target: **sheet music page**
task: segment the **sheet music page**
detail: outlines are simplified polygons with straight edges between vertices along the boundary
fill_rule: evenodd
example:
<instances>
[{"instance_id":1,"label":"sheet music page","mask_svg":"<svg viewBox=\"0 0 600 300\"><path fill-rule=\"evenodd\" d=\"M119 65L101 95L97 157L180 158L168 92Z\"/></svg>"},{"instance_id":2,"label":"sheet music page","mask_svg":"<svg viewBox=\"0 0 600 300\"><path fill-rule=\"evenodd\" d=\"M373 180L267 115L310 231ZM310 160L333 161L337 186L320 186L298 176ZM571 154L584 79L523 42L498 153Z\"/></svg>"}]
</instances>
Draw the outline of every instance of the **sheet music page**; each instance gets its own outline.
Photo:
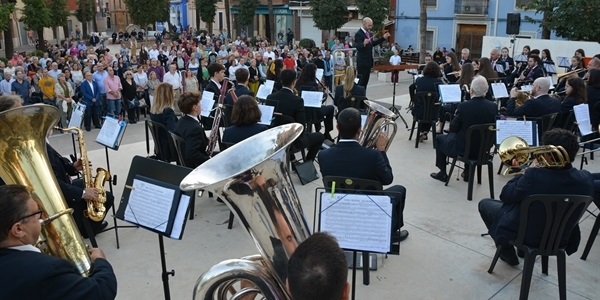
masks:
<instances>
[{"instance_id":1,"label":"sheet music page","mask_svg":"<svg viewBox=\"0 0 600 300\"><path fill-rule=\"evenodd\" d=\"M537 128L533 128L536 126L536 122L532 121L512 120L496 120L496 127L497 128L496 135L496 143L499 144L506 138L512 136L517 136L522 138L531 146L537 146L537 140L534 136L534 134L537 134Z\"/></svg>"},{"instance_id":2,"label":"sheet music page","mask_svg":"<svg viewBox=\"0 0 600 300\"><path fill-rule=\"evenodd\" d=\"M592 128L590 119L589 108L588 104L580 104L574 106L573 109L576 121L578 125L581 135L584 136L592 133Z\"/></svg>"},{"instance_id":3,"label":"sheet music page","mask_svg":"<svg viewBox=\"0 0 600 300\"><path fill-rule=\"evenodd\" d=\"M563 57L559 56L557 57L558 61L558 66L561 67L567 68L570 67L570 61L568 57Z\"/></svg>"},{"instance_id":4,"label":"sheet music page","mask_svg":"<svg viewBox=\"0 0 600 300\"><path fill-rule=\"evenodd\" d=\"M546 77L550 85L550 88L548 89L553 89L555 88L553 79L554 78L550 75Z\"/></svg>"},{"instance_id":5,"label":"sheet music page","mask_svg":"<svg viewBox=\"0 0 600 300\"><path fill-rule=\"evenodd\" d=\"M275 82L272 80L266 80L263 84L266 86L271 88L271 90L274 86Z\"/></svg>"},{"instance_id":6,"label":"sheet music page","mask_svg":"<svg viewBox=\"0 0 600 300\"><path fill-rule=\"evenodd\" d=\"M320 108L321 106L321 101L323 98L323 92L313 91L302 91L301 96L301 97L304 101L304 106L307 107L311 107Z\"/></svg>"},{"instance_id":7,"label":"sheet music page","mask_svg":"<svg viewBox=\"0 0 600 300\"><path fill-rule=\"evenodd\" d=\"M553 64L545 63L544 65L544 69L545 68L547 73L552 73L552 74L556 73L556 66Z\"/></svg>"},{"instance_id":8,"label":"sheet music page","mask_svg":"<svg viewBox=\"0 0 600 300\"><path fill-rule=\"evenodd\" d=\"M336 237L341 248L356 250L361 250L380 253L386 253L390 251L391 237L391 225L392 205L389 196L379 195L346 194L336 193L331 198L331 193L325 192L321 194L321 200L320 231L329 233Z\"/></svg>"},{"instance_id":9,"label":"sheet music page","mask_svg":"<svg viewBox=\"0 0 600 300\"><path fill-rule=\"evenodd\" d=\"M526 92L531 92L532 90L532 85L522 85L521 87L521 91Z\"/></svg>"},{"instance_id":10,"label":"sheet music page","mask_svg":"<svg viewBox=\"0 0 600 300\"><path fill-rule=\"evenodd\" d=\"M491 85L493 94L496 99L507 98L509 98L509 95L505 84L503 83L492 83Z\"/></svg>"},{"instance_id":11,"label":"sheet music page","mask_svg":"<svg viewBox=\"0 0 600 300\"><path fill-rule=\"evenodd\" d=\"M256 98L261 99L267 99L267 97L271 94L273 89L273 85L270 85L270 86L265 83L265 84L260 85L258 90L257 93Z\"/></svg>"},{"instance_id":12,"label":"sheet music page","mask_svg":"<svg viewBox=\"0 0 600 300\"><path fill-rule=\"evenodd\" d=\"M209 117L211 111L213 107L215 102L214 97L214 93L209 91L205 91L202 93L201 104L201 116L205 117Z\"/></svg>"},{"instance_id":13,"label":"sheet music page","mask_svg":"<svg viewBox=\"0 0 600 300\"><path fill-rule=\"evenodd\" d=\"M324 72L324 69L317 68L316 73L316 77L318 80L322 80Z\"/></svg>"},{"instance_id":14,"label":"sheet music page","mask_svg":"<svg viewBox=\"0 0 600 300\"><path fill-rule=\"evenodd\" d=\"M133 188L130 194L128 204L125 210L125 220L145 227L152 228L161 232L165 232L167 228L169 217L173 203L173 198L175 194L175 190L163 187L137 179L134 179L132 186Z\"/></svg>"},{"instance_id":15,"label":"sheet music page","mask_svg":"<svg viewBox=\"0 0 600 300\"><path fill-rule=\"evenodd\" d=\"M517 62L527 62L528 60L527 56L523 55L524 54L519 54L514 57L514 61Z\"/></svg>"},{"instance_id":16,"label":"sheet music page","mask_svg":"<svg viewBox=\"0 0 600 300\"><path fill-rule=\"evenodd\" d=\"M68 125L70 127L75 127L80 128L82 124L83 120L84 112L85 114L86 105L82 104L75 103L72 105L74 105L72 113L71 118Z\"/></svg>"},{"instance_id":17,"label":"sheet music page","mask_svg":"<svg viewBox=\"0 0 600 300\"><path fill-rule=\"evenodd\" d=\"M274 108L276 107L267 105L259 104L258 106L261 113L261 120L257 123L265 125L270 125L273 118Z\"/></svg>"},{"instance_id":18,"label":"sheet music page","mask_svg":"<svg viewBox=\"0 0 600 300\"><path fill-rule=\"evenodd\" d=\"M183 194L180 199L180 200L176 215L171 232L170 238L176 239L180 239L183 230L183 226L185 222L186 213L189 205L190 199L188 195Z\"/></svg>"},{"instance_id":19,"label":"sheet music page","mask_svg":"<svg viewBox=\"0 0 600 300\"><path fill-rule=\"evenodd\" d=\"M460 102L462 97L460 86L459 84L439 84L438 87L441 96L441 100L443 103Z\"/></svg>"},{"instance_id":20,"label":"sheet music page","mask_svg":"<svg viewBox=\"0 0 600 300\"><path fill-rule=\"evenodd\" d=\"M357 78L355 78L354 81L355 84L358 84L359 83L359 79Z\"/></svg>"},{"instance_id":21,"label":"sheet music page","mask_svg":"<svg viewBox=\"0 0 600 300\"><path fill-rule=\"evenodd\" d=\"M499 73L504 73L505 69L504 71L504 66L502 64L498 63L494 66L496 67L496 71Z\"/></svg>"},{"instance_id":22,"label":"sheet music page","mask_svg":"<svg viewBox=\"0 0 600 300\"><path fill-rule=\"evenodd\" d=\"M107 116L105 119L100 131L95 141L101 144L110 148L114 148L117 143L122 127L118 119L113 118Z\"/></svg>"}]
</instances>

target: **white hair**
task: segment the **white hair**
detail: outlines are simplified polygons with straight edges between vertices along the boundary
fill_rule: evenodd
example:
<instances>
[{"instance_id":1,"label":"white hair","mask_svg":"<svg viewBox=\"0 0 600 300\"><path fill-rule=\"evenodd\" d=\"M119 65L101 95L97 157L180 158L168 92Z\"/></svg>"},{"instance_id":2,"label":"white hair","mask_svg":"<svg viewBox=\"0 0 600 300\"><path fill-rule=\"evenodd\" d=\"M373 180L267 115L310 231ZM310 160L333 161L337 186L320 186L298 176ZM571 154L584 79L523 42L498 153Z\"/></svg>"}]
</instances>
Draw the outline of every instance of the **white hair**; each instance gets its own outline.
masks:
<instances>
[{"instance_id":1,"label":"white hair","mask_svg":"<svg viewBox=\"0 0 600 300\"><path fill-rule=\"evenodd\" d=\"M473 97L485 97L488 91L489 87L487 80L483 76L479 75L478 75L476 76L475 76L471 83L471 92Z\"/></svg>"}]
</instances>

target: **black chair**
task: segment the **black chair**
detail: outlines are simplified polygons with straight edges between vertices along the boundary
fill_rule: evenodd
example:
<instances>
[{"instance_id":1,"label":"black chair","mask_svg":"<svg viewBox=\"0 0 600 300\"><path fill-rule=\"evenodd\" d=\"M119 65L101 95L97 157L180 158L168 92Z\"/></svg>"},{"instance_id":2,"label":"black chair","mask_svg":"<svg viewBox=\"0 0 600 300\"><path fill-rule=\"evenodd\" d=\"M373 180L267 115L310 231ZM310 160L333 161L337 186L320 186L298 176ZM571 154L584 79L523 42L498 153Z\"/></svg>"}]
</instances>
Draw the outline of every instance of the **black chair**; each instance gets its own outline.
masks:
<instances>
[{"instance_id":1,"label":"black chair","mask_svg":"<svg viewBox=\"0 0 600 300\"><path fill-rule=\"evenodd\" d=\"M542 258L542 273L548 275L548 256L557 256L557 262L559 293L560 299L566 299L566 278L565 253L566 241L588 206L592 200L591 196L575 195L531 195L522 202L517 239L508 243L525 253L520 295L519 299L524 300L528 297L535 259L539 254ZM539 214L546 214L542 232L527 232L532 230L529 223L529 215L538 215L536 219L541 220ZM488 273L492 273L503 246L498 247ZM539 245L533 245L526 240L526 235L531 236L532 234L540 237Z\"/></svg>"},{"instance_id":2,"label":"black chair","mask_svg":"<svg viewBox=\"0 0 600 300\"><path fill-rule=\"evenodd\" d=\"M177 155L177 165L183 166L186 167L183 157L182 150L183 149L185 144L185 140L179 136L174 133L170 132L169 133L171 138ZM189 220L193 220L194 218L195 206L195 196L190 199L190 211Z\"/></svg>"},{"instance_id":3,"label":"black chair","mask_svg":"<svg viewBox=\"0 0 600 300\"><path fill-rule=\"evenodd\" d=\"M365 96L357 96L351 95L353 96L342 98L339 102L337 106L338 106L338 114L344 109L350 107L354 108L360 111L364 111L367 107L364 101L369 99Z\"/></svg>"},{"instance_id":4,"label":"black chair","mask_svg":"<svg viewBox=\"0 0 600 300\"><path fill-rule=\"evenodd\" d=\"M146 146L148 154L150 153L149 141L149 137L148 132L150 132L152 136L154 143L154 151L156 159L167 162L177 162L178 158L176 152L175 146L168 130L165 126L160 123L150 120L145 120L146 130ZM161 141L166 141L166 145L167 149L162 147L166 146L162 144ZM165 153L165 149L169 151L169 153Z\"/></svg>"},{"instance_id":5,"label":"black chair","mask_svg":"<svg viewBox=\"0 0 600 300\"><path fill-rule=\"evenodd\" d=\"M595 215L596 219L587 242L583 253L581 257L582 260L586 260L588 255L591 250L593 244L597 235L600 230L600 215Z\"/></svg>"},{"instance_id":6,"label":"black chair","mask_svg":"<svg viewBox=\"0 0 600 300\"><path fill-rule=\"evenodd\" d=\"M376 181L363 179L352 178L332 176L325 176L323 179L323 183L326 188L330 188L333 182L337 183L336 184L336 188L346 190L363 190L383 191L383 187L381 183ZM369 266L370 252L362 252L363 278L363 285L370 285L370 273Z\"/></svg>"},{"instance_id":7,"label":"black chair","mask_svg":"<svg viewBox=\"0 0 600 300\"><path fill-rule=\"evenodd\" d=\"M410 135L408 140L411 140L416 126L417 128L417 133L415 143L415 148L418 148L419 144L419 137L421 132L422 132L417 123L431 123L431 129L433 141L433 146L435 149L436 129L436 122L438 118L439 101L439 97L438 93L434 92L417 92L415 96L416 98L416 102L413 111L418 107L422 108L422 116L414 116Z\"/></svg>"},{"instance_id":8,"label":"black chair","mask_svg":"<svg viewBox=\"0 0 600 300\"><path fill-rule=\"evenodd\" d=\"M467 130L466 136L465 151L464 155L453 158L448 176L445 185L447 186L449 182L457 160L463 162L465 171L467 170L467 164L468 166L468 190L467 199L472 201L473 186L475 167L477 167L477 176L478 184L481 184L481 170L483 165L487 165L488 171L490 193L490 197L494 199L493 166L493 153L491 150L495 142L496 133L494 123L474 125ZM477 153L471 153L474 149L478 149ZM477 148L476 143L481 145Z\"/></svg>"}]
</instances>

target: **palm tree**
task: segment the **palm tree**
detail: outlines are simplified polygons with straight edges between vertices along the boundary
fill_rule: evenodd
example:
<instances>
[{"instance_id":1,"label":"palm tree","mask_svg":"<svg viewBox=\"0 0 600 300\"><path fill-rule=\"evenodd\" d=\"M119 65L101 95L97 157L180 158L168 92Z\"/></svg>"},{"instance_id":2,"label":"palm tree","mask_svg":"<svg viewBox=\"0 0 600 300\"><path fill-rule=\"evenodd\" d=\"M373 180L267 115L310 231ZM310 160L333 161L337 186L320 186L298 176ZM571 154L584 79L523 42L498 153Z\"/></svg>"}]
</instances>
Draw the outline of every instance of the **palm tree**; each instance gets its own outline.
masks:
<instances>
[{"instance_id":1,"label":"palm tree","mask_svg":"<svg viewBox=\"0 0 600 300\"><path fill-rule=\"evenodd\" d=\"M230 5L230 1L228 0L224 0L225 9L226 19L226 25L227 31L233 40L233 35L231 30L231 26ZM212 35L212 32L211 33Z\"/></svg>"},{"instance_id":2,"label":"palm tree","mask_svg":"<svg viewBox=\"0 0 600 300\"><path fill-rule=\"evenodd\" d=\"M420 53L419 55L420 59L420 63L424 63L424 61L426 53L426 46L427 24L427 1L425 0L420 0L420 33L419 31L420 37Z\"/></svg>"},{"instance_id":3,"label":"palm tree","mask_svg":"<svg viewBox=\"0 0 600 300\"><path fill-rule=\"evenodd\" d=\"M271 43L275 40L275 33L273 4L273 0L267 0L268 8L268 13L267 28L266 33L267 37Z\"/></svg>"}]
</instances>

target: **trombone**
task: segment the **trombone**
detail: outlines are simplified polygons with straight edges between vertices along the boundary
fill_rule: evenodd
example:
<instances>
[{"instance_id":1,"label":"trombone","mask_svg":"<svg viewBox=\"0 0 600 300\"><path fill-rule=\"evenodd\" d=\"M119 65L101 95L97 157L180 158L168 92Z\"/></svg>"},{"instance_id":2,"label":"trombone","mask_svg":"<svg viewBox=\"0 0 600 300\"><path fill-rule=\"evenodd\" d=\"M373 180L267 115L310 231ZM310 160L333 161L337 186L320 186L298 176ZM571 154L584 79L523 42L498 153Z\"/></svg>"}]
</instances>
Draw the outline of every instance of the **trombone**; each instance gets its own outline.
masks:
<instances>
[{"instance_id":1,"label":"trombone","mask_svg":"<svg viewBox=\"0 0 600 300\"><path fill-rule=\"evenodd\" d=\"M530 147L525 140L517 136L510 136L503 140L499 146L498 151L501 162L509 168L504 171L503 175L515 175L524 173L524 169L517 172L510 172L516 169L521 169L526 166L530 166L533 161L536 161L538 167L549 168L561 168L570 163L570 158L565 149L561 146L546 145L544 146Z\"/></svg>"},{"instance_id":2,"label":"trombone","mask_svg":"<svg viewBox=\"0 0 600 300\"><path fill-rule=\"evenodd\" d=\"M585 71L587 71L588 70L584 68L580 68L572 71L557 75L557 78L559 81L564 78L571 75L575 74L579 75L579 73L581 73Z\"/></svg>"}]
</instances>

